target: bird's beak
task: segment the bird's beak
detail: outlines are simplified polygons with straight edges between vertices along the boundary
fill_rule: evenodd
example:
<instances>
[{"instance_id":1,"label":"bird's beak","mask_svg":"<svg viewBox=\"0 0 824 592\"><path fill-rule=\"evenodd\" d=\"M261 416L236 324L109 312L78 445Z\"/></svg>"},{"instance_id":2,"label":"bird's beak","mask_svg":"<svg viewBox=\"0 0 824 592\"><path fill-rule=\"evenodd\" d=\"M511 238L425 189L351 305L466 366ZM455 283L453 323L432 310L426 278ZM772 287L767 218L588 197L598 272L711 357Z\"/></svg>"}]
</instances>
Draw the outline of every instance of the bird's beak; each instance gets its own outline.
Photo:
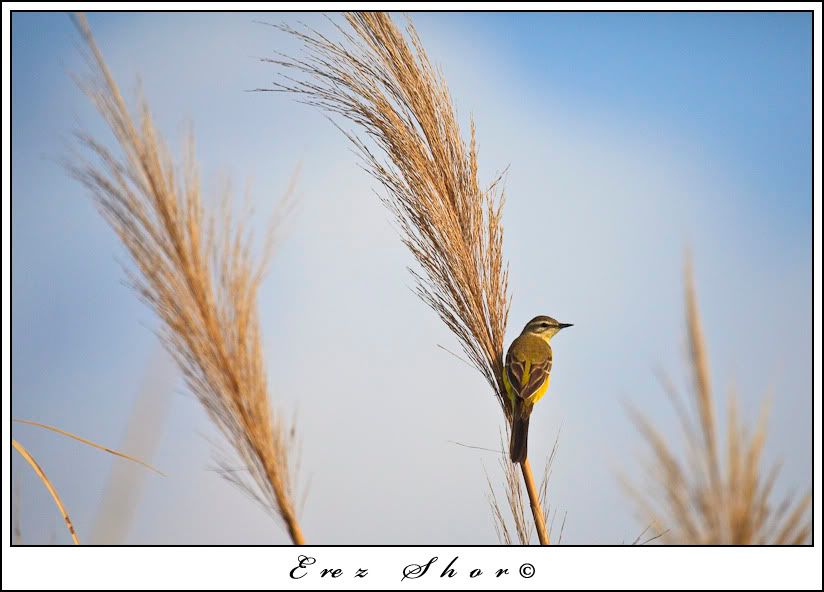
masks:
<instances>
[{"instance_id":1,"label":"bird's beak","mask_svg":"<svg viewBox=\"0 0 824 592\"><path fill-rule=\"evenodd\" d=\"M558 326L559 326L559 330L565 328L573 326L573 324L569 323L559 323Z\"/></svg>"}]
</instances>

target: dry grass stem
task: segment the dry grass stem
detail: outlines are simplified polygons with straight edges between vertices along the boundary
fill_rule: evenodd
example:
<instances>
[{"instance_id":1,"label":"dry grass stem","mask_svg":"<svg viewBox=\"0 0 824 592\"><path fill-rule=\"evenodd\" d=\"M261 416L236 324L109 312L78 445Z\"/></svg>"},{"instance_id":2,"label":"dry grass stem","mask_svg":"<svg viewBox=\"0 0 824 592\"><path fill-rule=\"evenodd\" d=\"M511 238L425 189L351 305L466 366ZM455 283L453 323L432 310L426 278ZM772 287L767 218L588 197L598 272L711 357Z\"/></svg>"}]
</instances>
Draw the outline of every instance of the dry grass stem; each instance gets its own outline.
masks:
<instances>
[{"instance_id":1,"label":"dry grass stem","mask_svg":"<svg viewBox=\"0 0 824 592\"><path fill-rule=\"evenodd\" d=\"M542 545L550 545L549 534L546 527L546 520L544 512L542 508L529 461L530 460L526 459L520 464L525 486L526 487L531 510L541 546Z\"/></svg>"},{"instance_id":2,"label":"dry grass stem","mask_svg":"<svg viewBox=\"0 0 824 592\"><path fill-rule=\"evenodd\" d=\"M803 544L809 540L811 526L808 515L812 496L808 493L795 500L791 495L774 508L771 498L778 474L778 464L765 471L761 459L767 432L767 410L765 406L754 430L750 431L740 421L735 393L729 393L725 446L721 446L705 344L702 332L691 267L688 259L685 269L686 315L692 385L692 414L681 404L673 385L662 379L664 389L674 404L687 446L685 463L671 448L665 435L661 434L646 417L631 409L631 414L652 453L652 461L648 466L649 487L644 488L625 483L641 514L659 527L668 527L660 536L666 544Z\"/></svg>"},{"instance_id":3,"label":"dry grass stem","mask_svg":"<svg viewBox=\"0 0 824 592\"><path fill-rule=\"evenodd\" d=\"M457 337L466 356L491 387L508 421L511 412L502 383L503 342L509 308L508 271L503 258L502 190L499 177L486 187L479 186L477 152L474 122L470 122L469 143L464 142L446 82L430 62L414 27L409 23L405 35L384 12L344 13L352 32L336 26L344 42L336 42L308 27L299 31L284 24L277 27L301 41L307 53L303 60L284 56L265 60L299 74L301 79L285 76L270 89L295 94L301 101L349 121L361 129L362 136L342 130L359 152L365 169L387 190L382 200L396 219L402 240L423 270L415 273L418 295L434 310ZM543 511L536 507L535 519L543 540L548 538L541 518ZM523 473L529 492L536 493L527 462Z\"/></svg>"},{"instance_id":4,"label":"dry grass stem","mask_svg":"<svg viewBox=\"0 0 824 592\"><path fill-rule=\"evenodd\" d=\"M648 524L634 540L632 543L633 546L643 546L648 544L663 537L668 531L664 531L655 533L645 539L643 537L651 530L653 530L653 524Z\"/></svg>"},{"instance_id":5,"label":"dry grass stem","mask_svg":"<svg viewBox=\"0 0 824 592\"><path fill-rule=\"evenodd\" d=\"M166 476L162 472L143 461L137 458L115 450L98 444L94 442L54 426L28 420L17 419L13 419L14 422L42 428L68 437L98 449L141 465L149 469L162 476Z\"/></svg>"},{"instance_id":6,"label":"dry grass stem","mask_svg":"<svg viewBox=\"0 0 824 592\"><path fill-rule=\"evenodd\" d=\"M70 517L58 493L39 465L22 444L12 438L12 445L29 464L48 490L63 518L74 544L79 545L79 540Z\"/></svg>"},{"instance_id":7,"label":"dry grass stem","mask_svg":"<svg viewBox=\"0 0 824 592\"><path fill-rule=\"evenodd\" d=\"M93 38L85 18L81 14L74 20L89 49L91 76L80 83L115 136L122 152L118 155L87 134L78 134L80 141L96 157L95 162L69 166L74 175L92 191L100 211L125 246L138 270L128 273L131 285L161 319L160 337L183 373L188 386L231 444L246 470L239 473L224 473L282 521L295 544L304 542L293 503L291 452L295 449L294 430L273 413L268 393L257 307L257 294L271 249L271 232L261 257L252 254L253 237L246 225L233 219L229 194L225 192L220 216L206 215L201 200L201 188L194 156L194 142L190 138L182 166L175 165L153 122L147 102L140 100L138 115L134 120Z\"/></svg>"}]
</instances>

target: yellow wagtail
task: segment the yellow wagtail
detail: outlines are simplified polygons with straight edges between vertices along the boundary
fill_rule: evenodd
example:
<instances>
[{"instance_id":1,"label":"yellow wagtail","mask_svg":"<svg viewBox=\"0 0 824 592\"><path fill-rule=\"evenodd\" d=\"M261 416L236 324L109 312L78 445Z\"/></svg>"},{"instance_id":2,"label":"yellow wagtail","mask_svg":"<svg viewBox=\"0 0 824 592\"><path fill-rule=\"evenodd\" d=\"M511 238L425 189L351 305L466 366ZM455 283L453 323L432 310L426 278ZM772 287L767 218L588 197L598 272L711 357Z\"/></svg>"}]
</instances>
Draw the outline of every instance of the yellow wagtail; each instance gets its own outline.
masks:
<instances>
[{"instance_id":1,"label":"yellow wagtail","mask_svg":"<svg viewBox=\"0 0 824 592\"><path fill-rule=\"evenodd\" d=\"M513 463L523 463L527 457L527 443L529 420L533 406L544 395L548 388L552 361L552 350L549 344L551 338L562 329L573 325L561 323L548 316L537 316L527 323L520 336L513 341L506 356L503 378L508 396L512 405L512 427L510 447L510 456Z\"/></svg>"}]
</instances>

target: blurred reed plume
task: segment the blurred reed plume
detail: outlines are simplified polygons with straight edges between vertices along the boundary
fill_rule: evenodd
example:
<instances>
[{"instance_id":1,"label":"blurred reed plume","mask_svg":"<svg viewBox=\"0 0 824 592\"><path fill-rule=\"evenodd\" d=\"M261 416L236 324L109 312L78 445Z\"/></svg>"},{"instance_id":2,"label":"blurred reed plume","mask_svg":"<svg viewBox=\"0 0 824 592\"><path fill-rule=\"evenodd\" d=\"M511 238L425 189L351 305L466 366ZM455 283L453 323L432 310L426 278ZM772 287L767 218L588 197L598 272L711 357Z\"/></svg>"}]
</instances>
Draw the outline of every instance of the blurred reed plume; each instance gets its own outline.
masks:
<instances>
[{"instance_id":1,"label":"blurred reed plume","mask_svg":"<svg viewBox=\"0 0 824 592\"><path fill-rule=\"evenodd\" d=\"M652 519L657 527L669 529L661 535L662 541L669 544L802 544L808 541L812 529L807 514L812 496L808 493L795 500L792 494L774 508L770 500L779 471L778 463L765 471L761 458L767 430L767 408L763 408L756 428L751 433L739 419L735 394L731 392L728 398L725 459L717 426L715 404L710 381L706 348L701 327L691 265L687 258L685 274L686 317L692 380L691 401L694 406L692 415L684 408L673 386L664 381L664 388L675 407L687 446L686 463L682 464L668 443L666 436L658 432L649 420L634 409L631 414L652 453L652 462L648 467L649 485L643 488L624 483L644 518Z\"/></svg>"},{"instance_id":2,"label":"blurred reed plume","mask_svg":"<svg viewBox=\"0 0 824 592\"><path fill-rule=\"evenodd\" d=\"M224 471L224 475L245 490L284 524L294 544L304 543L294 507L293 472L294 430L273 413L268 393L257 308L257 294L271 250L274 227L259 258L252 255L253 236L243 222L234 222L228 192L224 193L222 210L217 218L204 212L192 138L189 142L182 166L175 165L153 122L147 102L141 99L137 120L133 119L114 79L106 65L83 15L76 15L75 22L88 47L91 76L79 82L117 139L122 153L116 155L86 133L77 136L96 160L69 166L71 171L93 194L100 211L126 247L138 271L127 271L131 285L162 321L160 337L185 376L186 382L242 461L245 471Z\"/></svg>"},{"instance_id":3,"label":"blurred reed plume","mask_svg":"<svg viewBox=\"0 0 824 592\"><path fill-rule=\"evenodd\" d=\"M171 359L158 344L156 350L151 356L132 407L127 426L123 435L121 447L133 451L142 458L150 460L158 449L163 432L163 427L169 412L175 386L178 380L178 373ZM94 519L90 539L93 545L117 545L125 543L134 522L144 489L146 473L127 463L113 463L99 506Z\"/></svg>"}]
</instances>

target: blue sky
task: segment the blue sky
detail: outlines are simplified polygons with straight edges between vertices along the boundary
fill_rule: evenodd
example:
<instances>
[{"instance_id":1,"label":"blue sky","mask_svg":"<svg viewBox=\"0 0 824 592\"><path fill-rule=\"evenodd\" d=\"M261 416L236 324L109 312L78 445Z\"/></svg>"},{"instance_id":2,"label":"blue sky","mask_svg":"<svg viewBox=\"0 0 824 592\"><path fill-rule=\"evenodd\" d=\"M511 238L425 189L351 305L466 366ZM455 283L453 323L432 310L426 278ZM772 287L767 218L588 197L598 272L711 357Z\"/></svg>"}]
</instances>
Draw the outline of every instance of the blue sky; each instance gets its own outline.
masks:
<instances>
[{"instance_id":1,"label":"blue sky","mask_svg":"<svg viewBox=\"0 0 824 592\"><path fill-rule=\"evenodd\" d=\"M623 409L626 401L642 407L666 433L676 434L677 424L652 371L659 368L686 387L681 266L685 248L691 248L716 395L735 387L749 419L768 390L773 401L767 459L784 459L780 490L809 486L811 459L811 27L807 14L581 14L411 14L432 60L443 68L462 121L476 117L483 181L508 165L505 237L513 298L508 340L535 314L548 314L576 325L554 341L553 385L532 419L530 449L536 466L561 428L560 448L550 487L550 499L567 517L565 540L571 543L615 543L634 539L643 526L619 488L616 473L636 474L642 445ZM296 410L304 444L304 477L312 476L303 521L308 540L330 543L495 543L483 469L498 477L496 456L449 443L496 447L501 419L483 380L436 346L459 348L435 316L411 294L408 256L344 138L319 114L281 94L243 92L274 81L277 69L254 58L298 50L293 40L253 21L308 22L329 31L319 14L93 14L89 19L105 57L129 97L138 77L169 145L177 148L188 123L194 125L205 186L228 174L241 192L248 181L257 211L268 212L300 163L299 204L260 297L272 397L289 415ZM159 371L153 317L122 284L122 250L83 191L60 167L78 126L111 140L69 75L83 70L77 36L65 14L15 14L12 23L12 233L12 392L14 415L59 425L108 445L120 446L146 376ZM249 501L211 472L214 433L193 398L169 382L168 402L148 428L159 440L152 459L169 477L148 477L127 542L281 543L286 540ZM58 486L81 534L92 530L113 460L53 435L17 425L14 429ZM14 469L24 491L20 520L26 542L68 541L46 495L16 458ZM321 359L329 371L302 382L315 362L305 352Z\"/></svg>"}]
</instances>

